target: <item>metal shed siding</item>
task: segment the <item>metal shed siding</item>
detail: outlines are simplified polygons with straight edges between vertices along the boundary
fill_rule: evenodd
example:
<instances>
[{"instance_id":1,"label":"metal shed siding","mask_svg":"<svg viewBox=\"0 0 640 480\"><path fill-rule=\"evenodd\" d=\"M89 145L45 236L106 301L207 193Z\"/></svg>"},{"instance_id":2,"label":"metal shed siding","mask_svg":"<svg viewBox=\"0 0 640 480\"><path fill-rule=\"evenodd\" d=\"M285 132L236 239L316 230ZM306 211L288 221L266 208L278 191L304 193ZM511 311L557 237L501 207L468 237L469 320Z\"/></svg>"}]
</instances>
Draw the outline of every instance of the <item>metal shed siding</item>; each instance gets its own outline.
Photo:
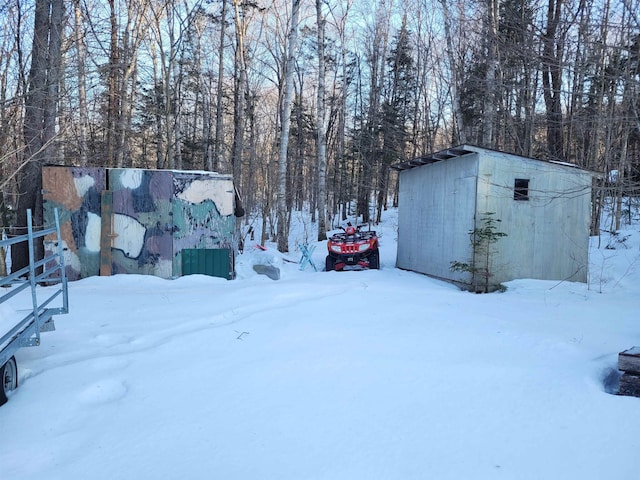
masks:
<instances>
[{"instance_id":1,"label":"metal shed siding","mask_svg":"<svg viewBox=\"0 0 640 480\"><path fill-rule=\"evenodd\" d=\"M588 253L592 173L569 165L542 161L472 146L464 145L406 162L399 167L400 175L397 267L403 268L454 281L470 283L472 275L448 270L452 261L473 263L469 232L482 224L483 215L490 212L499 220L498 230L507 234L496 243L491 260L492 285L519 278L527 278L586 282L588 273ZM514 200L515 179L528 179L528 200Z\"/></svg>"},{"instance_id":2,"label":"metal shed siding","mask_svg":"<svg viewBox=\"0 0 640 480\"><path fill-rule=\"evenodd\" d=\"M476 194L477 160L476 155L468 155L444 162L437 162L401 172L400 177L397 267L403 268L447 279L469 281L469 275L465 273L455 273L450 271L450 262L456 260L465 262L471 259L471 249L468 232L473 229Z\"/></svg>"},{"instance_id":3,"label":"metal shed siding","mask_svg":"<svg viewBox=\"0 0 640 480\"><path fill-rule=\"evenodd\" d=\"M110 189L113 193L114 235L112 246L112 270L113 274L124 273L151 274L163 278L171 278L173 273L172 264L173 250L172 227L172 210L171 199L173 194L172 171L132 169L110 169L108 174Z\"/></svg>"},{"instance_id":4,"label":"metal shed siding","mask_svg":"<svg viewBox=\"0 0 640 480\"><path fill-rule=\"evenodd\" d=\"M495 212L495 218L500 219L499 230L509 235L500 239L492 263L493 283L499 283L518 278L525 278L582 281L587 281L591 175L587 172L567 166L539 161L518 156L489 151L479 153L478 195L476 216L478 221L485 212ZM514 183L516 178L529 180L529 200L514 200Z\"/></svg>"},{"instance_id":5,"label":"metal shed siding","mask_svg":"<svg viewBox=\"0 0 640 480\"><path fill-rule=\"evenodd\" d=\"M100 195L106 184L105 170L101 168L87 167L44 166L42 175L43 185L44 218L48 224L53 224L54 209L58 208L64 253L64 258L67 278L72 281L98 274L99 270L100 236ZM48 255L56 251L57 247L48 236L43 243Z\"/></svg>"},{"instance_id":6,"label":"metal shed siding","mask_svg":"<svg viewBox=\"0 0 640 480\"><path fill-rule=\"evenodd\" d=\"M182 275L182 249L221 249L228 258L225 278L232 276L235 247L235 193L232 176L200 171L89 168L57 167L43 167L44 218L51 222L54 207L60 210L62 234L65 245L65 262L69 279L73 280L99 274L101 259L109 268L105 269L106 274L129 273L150 274L164 278L170 278ZM102 210L103 200L109 209Z\"/></svg>"},{"instance_id":7,"label":"metal shed siding","mask_svg":"<svg viewBox=\"0 0 640 480\"><path fill-rule=\"evenodd\" d=\"M234 242L235 220L234 212L235 204L235 192L232 177L228 175L224 175L202 172L193 173L189 172L174 173L173 181L174 185L173 210L174 233L173 246L174 250L173 261L174 276L189 274L182 267L183 256L182 251L189 249L223 249L227 254L234 251ZM229 277L229 272L225 272L224 278Z\"/></svg>"}]
</instances>

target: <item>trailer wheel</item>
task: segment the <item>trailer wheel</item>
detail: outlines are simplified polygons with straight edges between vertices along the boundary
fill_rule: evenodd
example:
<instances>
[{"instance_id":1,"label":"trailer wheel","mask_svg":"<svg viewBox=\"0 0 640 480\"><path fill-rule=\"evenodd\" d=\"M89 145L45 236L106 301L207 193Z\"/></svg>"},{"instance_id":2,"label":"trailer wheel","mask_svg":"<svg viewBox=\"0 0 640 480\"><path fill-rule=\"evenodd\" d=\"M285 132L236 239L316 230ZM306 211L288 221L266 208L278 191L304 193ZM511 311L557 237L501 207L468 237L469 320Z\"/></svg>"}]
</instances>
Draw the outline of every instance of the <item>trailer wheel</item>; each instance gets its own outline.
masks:
<instances>
[{"instance_id":1,"label":"trailer wheel","mask_svg":"<svg viewBox=\"0 0 640 480\"><path fill-rule=\"evenodd\" d=\"M7 402L7 392L14 390L18 387L18 372L15 357L12 356L0 369L0 406Z\"/></svg>"}]
</instances>

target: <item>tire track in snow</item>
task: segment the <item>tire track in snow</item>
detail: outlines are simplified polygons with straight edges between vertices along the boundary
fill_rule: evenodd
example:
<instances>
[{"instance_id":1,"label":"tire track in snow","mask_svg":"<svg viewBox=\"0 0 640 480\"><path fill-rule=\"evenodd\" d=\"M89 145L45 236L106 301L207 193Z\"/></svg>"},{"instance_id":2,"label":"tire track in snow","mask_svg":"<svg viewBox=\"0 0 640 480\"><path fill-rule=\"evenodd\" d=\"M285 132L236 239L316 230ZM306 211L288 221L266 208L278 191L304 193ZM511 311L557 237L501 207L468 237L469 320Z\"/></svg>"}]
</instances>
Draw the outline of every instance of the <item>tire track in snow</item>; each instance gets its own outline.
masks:
<instances>
[{"instance_id":1,"label":"tire track in snow","mask_svg":"<svg viewBox=\"0 0 640 480\"><path fill-rule=\"evenodd\" d=\"M140 336L121 331L112 333L101 332L92 338L91 347L34 358L30 367L21 368L20 383L30 378L34 378L45 372L85 362L93 362L98 359L113 358L150 351L177 339L202 331L228 327L261 314L294 307L302 303L327 298L339 297L347 294L351 295L357 289L366 290L368 286L363 282L348 282L348 288L343 284L332 284L319 290L316 283L312 284L302 293L302 289L298 286L294 293L282 293L282 288L278 288L278 292L268 304L260 303L229 308L212 316L208 315L179 322L172 326L155 331L151 330ZM59 343L56 348L62 351L65 347L65 343ZM242 298L242 290L233 292ZM83 312L73 312L81 317ZM209 305L204 303L204 309ZM138 322L133 328L138 328ZM253 286L248 288L261 288ZM153 319L149 319L152 325Z\"/></svg>"}]
</instances>

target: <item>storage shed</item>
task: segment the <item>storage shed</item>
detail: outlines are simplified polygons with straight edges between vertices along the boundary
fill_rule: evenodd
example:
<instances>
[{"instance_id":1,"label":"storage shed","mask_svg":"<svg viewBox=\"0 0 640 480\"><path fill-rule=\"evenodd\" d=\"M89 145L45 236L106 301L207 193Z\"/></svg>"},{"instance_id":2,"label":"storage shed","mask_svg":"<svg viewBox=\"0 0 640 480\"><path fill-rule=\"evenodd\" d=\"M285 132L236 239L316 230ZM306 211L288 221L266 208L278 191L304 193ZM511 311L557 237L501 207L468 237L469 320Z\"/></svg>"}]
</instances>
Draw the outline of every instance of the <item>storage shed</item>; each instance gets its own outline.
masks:
<instances>
[{"instance_id":1,"label":"storage shed","mask_svg":"<svg viewBox=\"0 0 640 480\"><path fill-rule=\"evenodd\" d=\"M462 145L394 165L399 172L399 202L397 267L422 273L450 281L474 291L481 291L486 281L495 289L503 282L520 278L587 282L592 173L568 164L538 160L469 145ZM479 252L470 233L486 227L486 219L493 219L493 231L505 234L488 246L488 254ZM467 264L467 270L452 271L452 262ZM482 278L483 268L488 274Z\"/></svg>"},{"instance_id":2,"label":"storage shed","mask_svg":"<svg viewBox=\"0 0 640 480\"><path fill-rule=\"evenodd\" d=\"M54 208L59 210L67 276L71 280L97 275L125 273L149 274L164 278L172 278L194 273L206 274L231 279L234 271L236 194L231 176L203 171L156 170L120 168L45 166L43 170L43 193L45 222L52 221ZM54 248L45 240L45 250Z\"/></svg>"}]
</instances>

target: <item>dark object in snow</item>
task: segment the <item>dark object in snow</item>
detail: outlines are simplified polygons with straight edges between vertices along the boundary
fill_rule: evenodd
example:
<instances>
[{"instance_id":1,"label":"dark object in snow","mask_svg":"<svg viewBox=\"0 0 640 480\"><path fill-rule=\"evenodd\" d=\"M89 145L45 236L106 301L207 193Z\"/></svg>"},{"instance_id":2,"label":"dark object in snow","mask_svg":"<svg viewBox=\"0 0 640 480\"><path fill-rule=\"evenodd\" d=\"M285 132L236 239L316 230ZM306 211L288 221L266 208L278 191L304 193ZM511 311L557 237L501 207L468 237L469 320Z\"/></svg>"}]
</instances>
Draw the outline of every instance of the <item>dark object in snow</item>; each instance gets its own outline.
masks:
<instances>
[{"instance_id":1,"label":"dark object in snow","mask_svg":"<svg viewBox=\"0 0 640 480\"><path fill-rule=\"evenodd\" d=\"M640 397L640 347L634 347L619 353L618 359L618 369L624 372L619 381L619 395Z\"/></svg>"},{"instance_id":2,"label":"dark object in snow","mask_svg":"<svg viewBox=\"0 0 640 480\"><path fill-rule=\"evenodd\" d=\"M14 356L12 356L5 364L0 366L0 406L7 402L7 393L10 391L15 390L18 386L17 364Z\"/></svg>"},{"instance_id":3,"label":"dark object in snow","mask_svg":"<svg viewBox=\"0 0 640 480\"><path fill-rule=\"evenodd\" d=\"M617 368L609 367L604 370L602 376L603 387L605 392L612 395L617 395L619 391L619 384L621 373Z\"/></svg>"},{"instance_id":4,"label":"dark object in snow","mask_svg":"<svg viewBox=\"0 0 640 480\"><path fill-rule=\"evenodd\" d=\"M254 271L259 274L265 275L274 280L280 280L280 269L272 265L262 265L258 264L253 266Z\"/></svg>"},{"instance_id":5,"label":"dark object in snow","mask_svg":"<svg viewBox=\"0 0 640 480\"><path fill-rule=\"evenodd\" d=\"M355 226L355 227L348 223L346 228L339 227L344 231L331 236L327 243L328 253L326 260L325 271L332 271L372 269L380 269L378 242L377 232L372 230L364 231L360 229L365 225Z\"/></svg>"},{"instance_id":6,"label":"dark object in snow","mask_svg":"<svg viewBox=\"0 0 640 480\"><path fill-rule=\"evenodd\" d=\"M629 396L640 397L640 375L636 374L628 373L624 373L621 377L619 381L619 395Z\"/></svg>"},{"instance_id":7,"label":"dark object in snow","mask_svg":"<svg viewBox=\"0 0 640 480\"><path fill-rule=\"evenodd\" d=\"M618 359L618 369L624 371L628 373L635 373L640 375L640 347L634 347L619 353Z\"/></svg>"}]
</instances>

